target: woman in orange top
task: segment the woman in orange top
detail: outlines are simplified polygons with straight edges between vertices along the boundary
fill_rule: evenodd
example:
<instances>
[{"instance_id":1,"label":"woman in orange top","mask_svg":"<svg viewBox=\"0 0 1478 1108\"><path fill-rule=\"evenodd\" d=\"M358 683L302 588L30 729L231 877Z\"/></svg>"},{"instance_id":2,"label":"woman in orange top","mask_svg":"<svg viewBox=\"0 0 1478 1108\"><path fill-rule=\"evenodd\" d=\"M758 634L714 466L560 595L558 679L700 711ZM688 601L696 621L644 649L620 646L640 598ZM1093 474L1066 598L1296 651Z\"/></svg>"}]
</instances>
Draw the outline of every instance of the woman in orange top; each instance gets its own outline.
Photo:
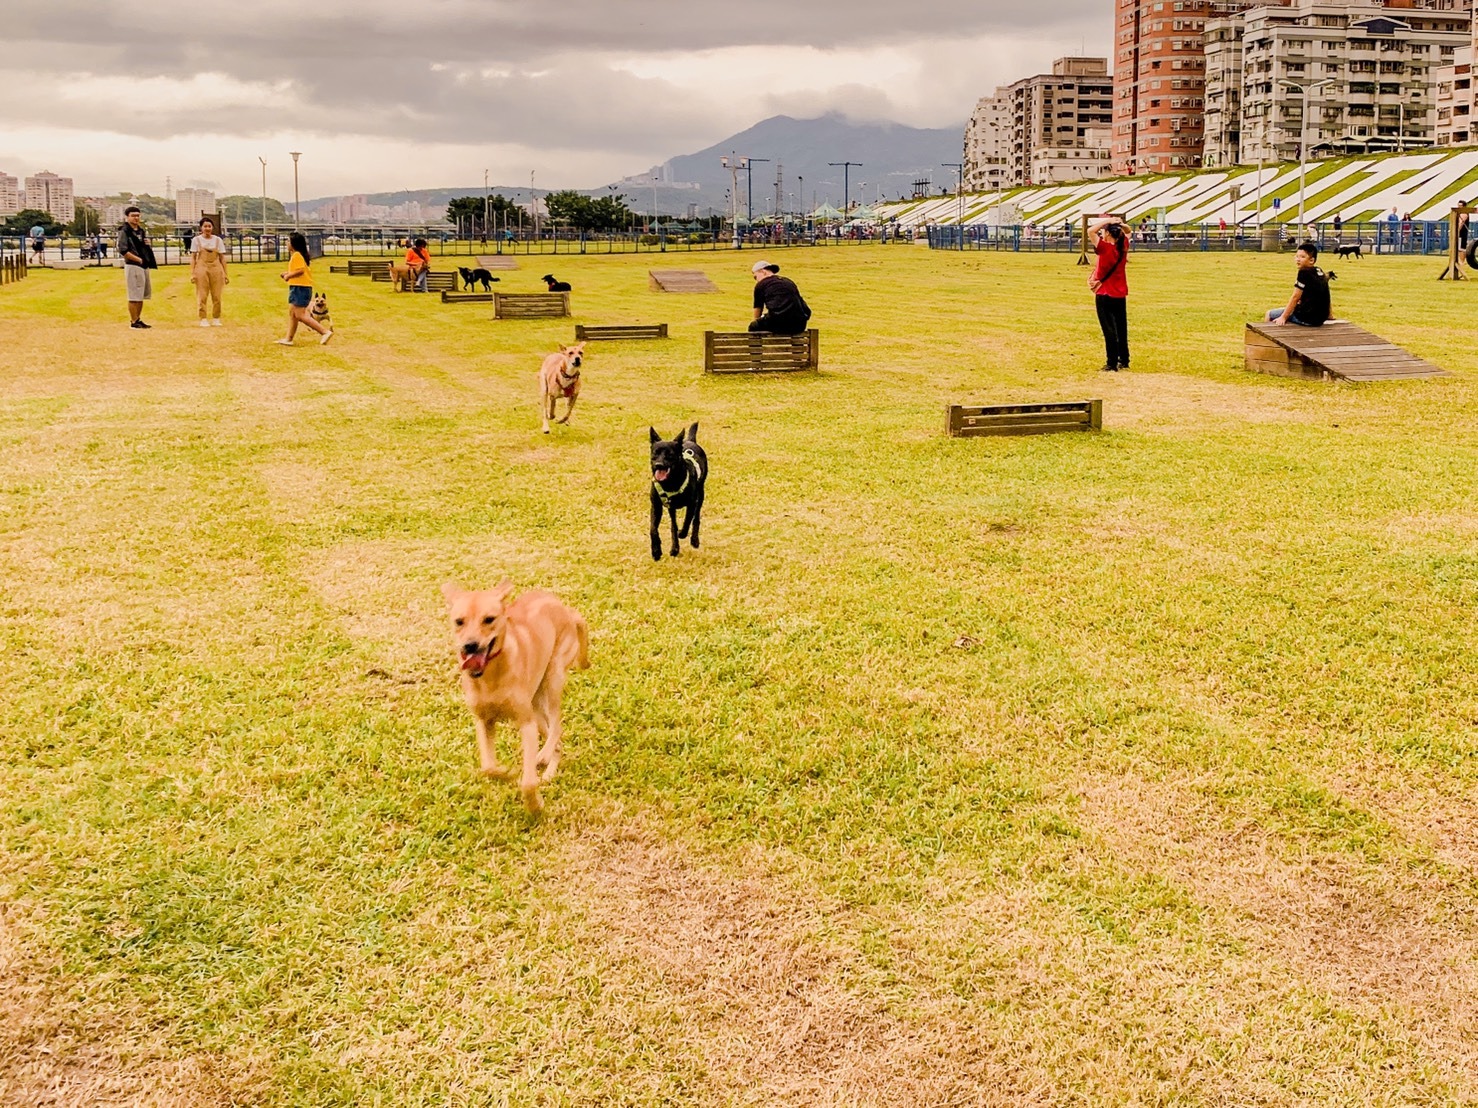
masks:
<instances>
[{"instance_id":1,"label":"woman in orange top","mask_svg":"<svg viewBox=\"0 0 1478 1108\"><path fill-rule=\"evenodd\" d=\"M280 345L291 346L299 323L320 334L320 344L325 344L333 337L333 332L312 318L308 310L312 299L313 281L305 236L299 232L292 232L289 237L291 253L288 269L279 276L288 283L289 301L289 323L287 337L275 341Z\"/></svg>"},{"instance_id":2,"label":"woman in orange top","mask_svg":"<svg viewBox=\"0 0 1478 1108\"><path fill-rule=\"evenodd\" d=\"M412 246L408 248L405 257L405 264L411 271L414 281L414 292L427 292L426 284L430 263L427 240L423 238L417 238Z\"/></svg>"}]
</instances>

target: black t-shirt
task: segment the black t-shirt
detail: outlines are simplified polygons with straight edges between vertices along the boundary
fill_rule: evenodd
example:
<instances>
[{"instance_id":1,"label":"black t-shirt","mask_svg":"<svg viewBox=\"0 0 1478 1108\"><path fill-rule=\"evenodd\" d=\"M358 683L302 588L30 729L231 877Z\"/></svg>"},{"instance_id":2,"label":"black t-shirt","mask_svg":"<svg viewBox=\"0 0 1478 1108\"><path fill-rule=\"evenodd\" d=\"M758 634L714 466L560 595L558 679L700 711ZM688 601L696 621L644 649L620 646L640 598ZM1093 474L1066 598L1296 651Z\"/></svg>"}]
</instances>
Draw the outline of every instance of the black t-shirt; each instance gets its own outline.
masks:
<instances>
[{"instance_id":1,"label":"black t-shirt","mask_svg":"<svg viewBox=\"0 0 1478 1108\"><path fill-rule=\"evenodd\" d=\"M757 309L764 308L770 315L787 318L804 318L806 314L803 300L796 285L790 279L773 274L755 283L753 305Z\"/></svg>"},{"instance_id":2,"label":"black t-shirt","mask_svg":"<svg viewBox=\"0 0 1478 1108\"><path fill-rule=\"evenodd\" d=\"M1303 292L1292 316L1292 321L1305 326L1320 326L1331 318L1331 300L1327 277L1317 266L1299 270L1295 286Z\"/></svg>"}]
</instances>

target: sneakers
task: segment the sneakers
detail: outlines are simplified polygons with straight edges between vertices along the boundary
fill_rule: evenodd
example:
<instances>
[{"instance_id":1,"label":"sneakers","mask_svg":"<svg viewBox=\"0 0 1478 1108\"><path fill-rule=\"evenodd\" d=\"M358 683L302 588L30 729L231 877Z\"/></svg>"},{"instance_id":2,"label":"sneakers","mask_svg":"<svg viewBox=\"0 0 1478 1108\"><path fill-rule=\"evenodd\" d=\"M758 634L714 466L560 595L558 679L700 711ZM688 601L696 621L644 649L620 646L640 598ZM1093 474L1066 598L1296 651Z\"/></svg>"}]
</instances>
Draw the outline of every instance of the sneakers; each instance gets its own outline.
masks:
<instances>
[{"instance_id":1,"label":"sneakers","mask_svg":"<svg viewBox=\"0 0 1478 1108\"><path fill-rule=\"evenodd\" d=\"M275 340L277 345L288 346L290 347L294 345L293 340L286 338L279 338L281 339Z\"/></svg>"},{"instance_id":2,"label":"sneakers","mask_svg":"<svg viewBox=\"0 0 1478 1108\"><path fill-rule=\"evenodd\" d=\"M1111 363L1107 363L1100 367L1100 372L1117 372L1119 367L1115 364Z\"/></svg>"},{"instance_id":3,"label":"sneakers","mask_svg":"<svg viewBox=\"0 0 1478 1108\"><path fill-rule=\"evenodd\" d=\"M334 337L334 331L330 330L321 335L319 342L320 345L325 345Z\"/></svg>"},{"instance_id":4,"label":"sneakers","mask_svg":"<svg viewBox=\"0 0 1478 1108\"><path fill-rule=\"evenodd\" d=\"M199 322L199 327L205 328L210 326L209 320L202 318Z\"/></svg>"},{"instance_id":5,"label":"sneakers","mask_svg":"<svg viewBox=\"0 0 1478 1108\"><path fill-rule=\"evenodd\" d=\"M211 326L218 327L224 326L220 318L215 318L210 321Z\"/></svg>"},{"instance_id":6,"label":"sneakers","mask_svg":"<svg viewBox=\"0 0 1478 1108\"><path fill-rule=\"evenodd\" d=\"M141 320L131 321L130 327L134 329L150 329L150 325Z\"/></svg>"}]
</instances>

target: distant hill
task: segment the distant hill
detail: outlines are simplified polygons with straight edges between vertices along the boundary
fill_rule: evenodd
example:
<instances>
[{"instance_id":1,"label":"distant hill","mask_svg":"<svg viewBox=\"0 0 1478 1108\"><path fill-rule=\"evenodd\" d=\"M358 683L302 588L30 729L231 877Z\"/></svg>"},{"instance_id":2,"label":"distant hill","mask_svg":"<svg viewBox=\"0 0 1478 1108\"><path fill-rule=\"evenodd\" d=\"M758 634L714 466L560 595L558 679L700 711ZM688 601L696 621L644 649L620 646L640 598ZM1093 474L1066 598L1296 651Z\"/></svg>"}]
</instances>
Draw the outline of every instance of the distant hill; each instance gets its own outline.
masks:
<instances>
[{"instance_id":1,"label":"distant hill","mask_svg":"<svg viewBox=\"0 0 1478 1108\"><path fill-rule=\"evenodd\" d=\"M848 174L853 203L868 202L910 195L913 180L927 177L938 186L953 188L954 170L940 164L961 161L964 125L939 129L921 129L893 123L864 123L833 113L809 120L777 115L694 153L676 156L612 185L627 197L628 206L643 213L652 209L652 177L658 177L656 204L661 214L686 215L690 210L726 212L730 175L718 159L730 153L771 160L752 166L754 214L768 213L774 203L777 166L781 168L786 209L842 203L843 169L827 163L848 160L859 163ZM484 194L481 183L465 187L369 193L368 202L390 206L412 200L439 211L454 197ZM524 203L529 198L529 186L504 185L492 185L489 191ZM303 201L303 213L314 215L334 197ZM741 211L748 196L748 176L739 174ZM567 186L553 182L537 190L540 195ZM578 190L593 196L608 194L608 188ZM805 197L796 196L803 177Z\"/></svg>"}]
</instances>

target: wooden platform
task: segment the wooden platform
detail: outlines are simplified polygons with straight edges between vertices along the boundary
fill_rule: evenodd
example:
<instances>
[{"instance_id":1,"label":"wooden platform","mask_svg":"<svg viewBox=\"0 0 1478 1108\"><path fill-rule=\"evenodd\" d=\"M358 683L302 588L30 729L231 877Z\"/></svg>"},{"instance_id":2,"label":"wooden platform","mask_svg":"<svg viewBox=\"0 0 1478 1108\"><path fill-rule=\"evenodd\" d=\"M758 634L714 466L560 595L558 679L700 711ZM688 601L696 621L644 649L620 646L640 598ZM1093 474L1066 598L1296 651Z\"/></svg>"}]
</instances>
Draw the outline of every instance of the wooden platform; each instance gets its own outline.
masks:
<instances>
[{"instance_id":1,"label":"wooden platform","mask_svg":"<svg viewBox=\"0 0 1478 1108\"><path fill-rule=\"evenodd\" d=\"M475 256L476 266L492 271L507 270L517 270L517 264L513 256L497 255L491 256Z\"/></svg>"},{"instance_id":2,"label":"wooden platform","mask_svg":"<svg viewBox=\"0 0 1478 1108\"><path fill-rule=\"evenodd\" d=\"M814 329L795 335L778 335L756 332L705 332L704 371L713 373L782 372L816 369L819 361L819 333Z\"/></svg>"},{"instance_id":3,"label":"wooden platform","mask_svg":"<svg viewBox=\"0 0 1478 1108\"><path fill-rule=\"evenodd\" d=\"M668 339L668 323L642 325L609 325L599 326L575 325L575 338L577 342L658 339Z\"/></svg>"},{"instance_id":4,"label":"wooden platform","mask_svg":"<svg viewBox=\"0 0 1478 1108\"><path fill-rule=\"evenodd\" d=\"M557 318L569 316L569 293L512 293L494 292L495 319L524 319Z\"/></svg>"},{"instance_id":5,"label":"wooden platform","mask_svg":"<svg viewBox=\"0 0 1478 1108\"><path fill-rule=\"evenodd\" d=\"M947 407L947 433L951 437L1019 436L1074 431L1099 431L1102 426L1102 399L1083 401L987 405L975 406L951 405Z\"/></svg>"},{"instance_id":6,"label":"wooden platform","mask_svg":"<svg viewBox=\"0 0 1478 1108\"><path fill-rule=\"evenodd\" d=\"M693 270L650 270L649 275L649 285L652 290L673 293L716 293L720 291L704 271Z\"/></svg>"},{"instance_id":7,"label":"wooden platform","mask_svg":"<svg viewBox=\"0 0 1478 1108\"><path fill-rule=\"evenodd\" d=\"M1245 339L1245 363L1248 370L1298 378L1360 382L1415 379L1449 375L1446 371L1413 355L1384 339L1346 321L1333 321L1317 328L1285 324L1247 323Z\"/></svg>"}]
</instances>

